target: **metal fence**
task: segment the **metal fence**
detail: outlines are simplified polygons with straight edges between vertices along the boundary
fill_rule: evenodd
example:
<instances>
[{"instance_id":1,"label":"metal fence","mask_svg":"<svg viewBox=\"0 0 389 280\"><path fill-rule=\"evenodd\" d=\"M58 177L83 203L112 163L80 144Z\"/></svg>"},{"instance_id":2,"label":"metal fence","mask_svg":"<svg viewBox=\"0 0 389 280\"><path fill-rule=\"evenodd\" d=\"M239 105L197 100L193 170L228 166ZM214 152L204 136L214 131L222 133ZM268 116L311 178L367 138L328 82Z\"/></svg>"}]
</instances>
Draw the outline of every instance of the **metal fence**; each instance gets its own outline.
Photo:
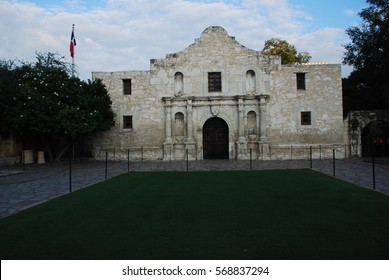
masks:
<instances>
[{"instance_id":1,"label":"metal fence","mask_svg":"<svg viewBox=\"0 0 389 280\"><path fill-rule=\"evenodd\" d=\"M228 157L230 160L249 159L261 161L272 160L309 160L311 157L313 160L332 159L334 150L336 159L343 159L361 156L362 146L340 144L334 145L307 144L303 145L299 144L289 145L267 145L266 147L257 143L248 143L247 148L238 150L236 145L229 146L229 153ZM195 147L190 149L186 149L185 145L173 145L166 149L162 146L121 147L114 147L98 148L93 151L92 158L96 160L105 160L106 154L108 154L108 161L157 161L161 160L168 161L192 160L203 160L203 147ZM39 159L38 154L43 152L36 152L31 151L30 160L28 161L25 155L25 151L20 151L19 155L16 155L11 158L7 158L4 154L0 154L0 166L4 166L16 163L39 163Z\"/></svg>"},{"instance_id":2,"label":"metal fence","mask_svg":"<svg viewBox=\"0 0 389 280\"><path fill-rule=\"evenodd\" d=\"M308 160L312 157L314 159L331 159L333 156L333 150L335 150L336 158L340 159L350 157L350 145L319 145L315 144L309 145L268 145L268 151L264 151L263 146L257 144L255 145L248 145L248 148L239 150L233 145L229 147L229 159L236 160L239 154L239 159L249 159L250 157L255 160ZM104 160L107 152L109 156L109 160L113 161L128 160L134 161L155 160L166 160L170 161L181 160L186 160L188 154L189 160L203 160L203 151L202 147L191 149L186 149L183 144L179 147L172 146L165 150L162 146L148 146L121 148L113 147L97 149L93 154L93 158L100 160Z\"/></svg>"},{"instance_id":3,"label":"metal fence","mask_svg":"<svg viewBox=\"0 0 389 280\"><path fill-rule=\"evenodd\" d=\"M218 171L286 169L306 169L310 168L314 170L389 194L389 170L388 165L377 165L378 159L371 157L367 161L359 158L343 159L337 155L343 152L343 147L332 147L332 153L328 148L310 146L306 147L296 146L286 147L272 146L272 155L287 154L288 158L284 160L261 160L252 148L247 151L248 155L246 160L227 159L223 160L190 160L189 150L185 150L184 158L180 160L147 160L155 154L163 156L161 148L155 149L146 148L134 149L112 149L101 151L102 160L70 158L64 161L55 163L4 165L0 167L0 197L18 197L22 193L24 199L4 201L10 205L4 205L0 212L0 217L7 215L17 208L21 208L64 194L127 172L142 171Z\"/></svg>"}]
</instances>

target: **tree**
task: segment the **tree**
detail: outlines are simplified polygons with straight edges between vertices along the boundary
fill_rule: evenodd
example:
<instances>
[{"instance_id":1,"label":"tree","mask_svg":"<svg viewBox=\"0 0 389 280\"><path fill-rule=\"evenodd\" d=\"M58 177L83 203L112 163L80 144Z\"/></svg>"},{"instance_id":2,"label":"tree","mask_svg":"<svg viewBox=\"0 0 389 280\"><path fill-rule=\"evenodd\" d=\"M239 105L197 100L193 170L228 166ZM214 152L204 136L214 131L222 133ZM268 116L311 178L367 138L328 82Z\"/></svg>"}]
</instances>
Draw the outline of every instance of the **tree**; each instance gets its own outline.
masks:
<instances>
[{"instance_id":1,"label":"tree","mask_svg":"<svg viewBox=\"0 0 389 280\"><path fill-rule=\"evenodd\" d=\"M3 133L8 134L10 131L9 123L7 122L8 114L12 113L14 109L13 104L13 95L12 93L16 91L17 80L14 71L12 70L14 67L14 61L0 61L0 133L3 134Z\"/></svg>"},{"instance_id":2,"label":"tree","mask_svg":"<svg viewBox=\"0 0 389 280\"><path fill-rule=\"evenodd\" d=\"M31 138L37 138L40 146L45 149L51 159L60 158L66 149L58 150L54 156L54 146L61 142L67 142L66 148L72 144L77 138L109 129L113 124L114 115L111 109L111 101L105 88L101 81L86 82L70 75L71 70L63 59L52 53L44 54L37 54L37 62L33 64L24 62L13 68L4 62L0 64L2 71L12 78L8 84L4 85L3 79L0 79L1 118L0 123L1 128L20 135Z\"/></svg>"},{"instance_id":3,"label":"tree","mask_svg":"<svg viewBox=\"0 0 389 280\"><path fill-rule=\"evenodd\" d=\"M343 59L343 63L354 66L354 69L349 82L355 90L363 90L368 98L364 109L389 109L389 13L389 0L367 0L369 6L361 11L358 15L363 19L360 27L351 27L346 30L346 34L350 37L351 43L345 45L345 51Z\"/></svg>"},{"instance_id":4,"label":"tree","mask_svg":"<svg viewBox=\"0 0 389 280\"><path fill-rule=\"evenodd\" d=\"M366 91L366 89L362 81L363 76L362 78L358 72L353 71L348 78L343 78L342 81L343 113L345 118L350 111L356 111L370 109L374 109L374 105L373 100Z\"/></svg>"},{"instance_id":5,"label":"tree","mask_svg":"<svg viewBox=\"0 0 389 280\"><path fill-rule=\"evenodd\" d=\"M281 64L300 64L308 62L312 58L308 52L304 52L298 53L294 45L290 44L286 41L279 38L274 38L265 41L264 49L260 52L264 55L277 55L281 56Z\"/></svg>"}]
</instances>

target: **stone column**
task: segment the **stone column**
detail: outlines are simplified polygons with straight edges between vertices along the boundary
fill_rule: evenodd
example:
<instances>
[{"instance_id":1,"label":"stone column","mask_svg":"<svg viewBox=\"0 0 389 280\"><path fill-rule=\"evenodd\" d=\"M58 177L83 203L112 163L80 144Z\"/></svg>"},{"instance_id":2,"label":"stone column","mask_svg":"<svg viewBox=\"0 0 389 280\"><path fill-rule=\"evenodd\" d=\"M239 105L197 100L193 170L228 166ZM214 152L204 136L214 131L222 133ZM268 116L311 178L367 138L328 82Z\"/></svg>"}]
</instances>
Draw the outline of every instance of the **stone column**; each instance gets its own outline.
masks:
<instances>
[{"instance_id":1,"label":"stone column","mask_svg":"<svg viewBox=\"0 0 389 280\"><path fill-rule=\"evenodd\" d=\"M267 121L266 116L267 107L267 103L266 99L270 96L266 95L260 95L259 97L260 103L259 101L260 113L260 129L259 146L260 152L259 150L259 155L258 159L261 160L269 160L270 158L270 152L269 143L267 139L266 130Z\"/></svg>"},{"instance_id":2,"label":"stone column","mask_svg":"<svg viewBox=\"0 0 389 280\"><path fill-rule=\"evenodd\" d=\"M259 106L260 104L260 139L261 141L265 141L267 140L266 129L266 111L267 105L266 98L265 96L261 96Z\"/></svg>"},{"instance_id":3,"label":"stone column","mask_svg":"<svg viewBox=\"0 0 389 280\"><path fill-rule=\"evenodd\" d=\"M172 111L172 102L171 104L172 98L170 97L164 97L163 100L165 103L165 139L163 144L164 150L163 156L163 160L172 160L173 158L174 151L173 151L172 130L172 115L171 117Z\"/></svg>"},{"instance_id":4,"label":"stone column","mask_svg":"<svg viewBox=\"0 0 389 280\"><path fill-rule=\"evenodd\" d=\"M188 97L186 109L187 111L187 138L186 142L194 142L193 135L193 116L192 99Z\"/></svg>"},{"instance_id":5,"label":"stone column","mask_svg":"<svg viewBox=\"0 0 389 280\"><path fill-rule=\"evenodd\" d=\"M188 150L188 154L189 160L195 160L196 158L196 144L193 137L193 114L192 99L190 96L187 100L187 104L186 108L187 112L187 138L185 142L185 149Z\"/></svg>"},{"instance_id":6,"label":"stone column","mask_svg":"<svg viewBox=\"0 0 389 280\"><path fill-rule=\"evenodd\" d=\"M243 98L241 97L239 97L238 100L238 134L238 141L243 141L245 140L244 133L244 115L243 106L244 106L243 102Z\"/></svg>"},{"instance_id":7,"label":"stone column","mask_svg":"<svg viewBox=\"0 0 389 280\"><path fill-rule=\"evenodd\" d=\"M244 135L244 105L243 98L242 96L238 96L238 131L237 152L237 158L240 159L248 159L247 148L247 141Z\"/></svg>"}]
</instances>

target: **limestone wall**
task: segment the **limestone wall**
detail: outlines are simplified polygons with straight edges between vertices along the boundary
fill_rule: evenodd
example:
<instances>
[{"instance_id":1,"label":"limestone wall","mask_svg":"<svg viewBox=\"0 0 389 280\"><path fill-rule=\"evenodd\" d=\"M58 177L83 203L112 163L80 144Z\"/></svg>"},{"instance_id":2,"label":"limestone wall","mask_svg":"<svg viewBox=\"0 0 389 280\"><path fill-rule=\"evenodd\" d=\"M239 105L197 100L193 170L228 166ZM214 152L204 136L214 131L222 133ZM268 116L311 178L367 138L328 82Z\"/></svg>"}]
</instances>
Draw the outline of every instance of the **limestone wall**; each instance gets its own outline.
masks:
<instances>
[{"instance_id":1,"label":"limestone wall","mask_svg":"<svg viewBox=\"0 0 389 280\"><path fill-rule=\"evenodd\" d=\"M305 148L313 145L331 151L334 146L343 144L342 98L340 65L305 65L281 66L279 56L262 56L259 52L242 46L221 27L208 27L194 43L182 51L168 55L163 59L150 59L150 71L93 72L93 79L101 79L106 86L113 102L113 110L116 115L115 126L111 131L99 134L94 139L93 144L94 156L100 159L106 150L116 149L124 157L129 148L134 159L142 147L148 147L148 159L180 160L184 158L186 149L190 150L190 159L203 159L203 125L209 119L215 117L223 119L228 125L229 158L247 159L249 149L259 159L290 158L290 151L282 147L301 146L303 152L296 152L296 158L306 158ZM221 73L221 91L209 92L207 74L211 72ZM296 84L296 73L305 73L306 90L298 90ZM311 125L301 125L301 112L311 112ZM123 129L123 116L133 116L133 129ZM131 95L123 95L123 79L131 79Z\"/></svg>"},{"instance_id":2,"label":"limestone wall","mask_svg":"<svg viewBox=\"0 0 389 280\"><path fill-rule=\"evenodd\" d=\"M174 91L175 87L174 78L177 72L182 73L184 78L183 91L180 95L193 96L233 96L239 94L266 92L265 86L269 83L265 83L269 78L264 71L270 68L276 68L280 66L280 61L279 57L263 57L256 51L245 47L238 43L234 37L228 36L227 32L221 27L208 27L202 34L200 38L194 41L196 42L181 52L167 55L165 59L151 59L151 77L150 84L156 86L157 93L166 96L173 96L178 93ZM208 72L221 72L222 80L222 92L208 93ZM247 88L247 83L245 82L246 74L251 69L255 74L255 85L251 88Z\"/></svg>"},{"instance_id":3,"label":"limestone wall","mask_svg":"<svg viewBox=\"0 0 389 280\"><path fill-rule=\"evenodd\" d=\"M269 124L269 140L274 144L307 144L318 143L322 144L343 143L343 128L341 74L341 70L340 65L331 65L314 65L282 66L281 70L274 73L272 77L273 81L273 88L270 96L269 113L269 117L272 121ZM305 73L306 77L306 90L297 90L296 83L296 73ZM301 125L301 112L311 112L311 125Z\"/></svg>"},{"instance_id":4,"label":"limestone wall","mask_svg":"<svg viewBox=\"0 0 389 280\"><path fill-rule=\"evenodd\" d=\"M115 126L109 131L97 135L94 140L94 152L115 148L120 149L132 149L144 146L156 146L161 147L164 137L164 126L163 124L164 114L161 100L156 93L155 86L150 86L151 71L127 71L123 72L93 72L93 79L101 79L108 91L112 101L112 108L115 115ZM123 95L123 79L131 79L132 83L132 90L131 95ZM133 129L123 129L123 116L133 116Z\"/></svg>"}]
</instances>

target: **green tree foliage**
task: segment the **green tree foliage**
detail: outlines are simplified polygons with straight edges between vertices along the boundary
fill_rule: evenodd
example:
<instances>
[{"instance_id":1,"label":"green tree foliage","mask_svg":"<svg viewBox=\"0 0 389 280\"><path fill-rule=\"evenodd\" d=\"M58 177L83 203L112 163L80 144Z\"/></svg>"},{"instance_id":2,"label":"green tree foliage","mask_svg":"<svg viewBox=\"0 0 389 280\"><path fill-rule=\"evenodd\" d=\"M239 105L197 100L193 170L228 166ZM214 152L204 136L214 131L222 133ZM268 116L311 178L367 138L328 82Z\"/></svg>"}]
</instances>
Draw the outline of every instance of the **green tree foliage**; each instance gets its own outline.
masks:
<instances>
[{"instance_id":1,"label":"green tree foliage","mask_svg":"<svg viewBox=\"0 0 389 280\"><path fill-rule=\"evenodd\" d=\"M346 101L351 98L355 103L345 104L347 110L372 109L389 109L389 10L389 0L367 0L368 7L362 10L358 15L362 18L362 22L359 27L352 26L345 31L351 40L351 43L345 45L346 53L345 51L343 63L354 66L354 70L346 82L348 87L348 92L344 92Z\"/></svg>"},{"instance_id":2,"label":"green tree foliage","mask_svg":"<svg viewBox=\"0 0 389 280\"><path fill-rule=\"evenodd\" d=\"M374 109L374 99L370 98L369 94L366 91L366 89L363 83L361 83L361 77L358 72L353 71L348 78L342 78L343 104L343 113L345 118L350 111L357 110Z\"/></svg>"},{"instance_id":3,"label":"green tree foliage","mask_svg":"<svg viewBox=\"0 0 389 280\"><path fill-rule=\"evenodd\" d=\"M310 61L311 57L308 52L302 52L298 53L294 45L290 44L286 41L279 38L273 38L266 41L263 49L261 53L265 55L277 55L281 56L281 64L300 64L305 63Z\"/></svg>"},{"instance_id":4,"label":"green tree foliage","mask_svg":"<svg viewBox=\"0 0 389 280\"><path fill-rule=\"evenodd\" d=\"M13 111L16 109L13 107L14 101L12 93L16 91L17 82L16 75L13 70L14 66L14 62L10 61L0 61L0 133L10 133L10 127L11 123L8 118L10 114L15 114Z\"/></svg>"},{"instance_id":5,"label":"green tree foliage","mask_svg":"<svg viewBox=\"0 0 389 280\"><path fill-rule=\"evenodd\" d=\"M38 136L41 146L45 147L51 158L53 157L52 150L54 139L63 141L67 139L70 143L79 137L110 129L113 124L114 115L111 109L111 101L103 84L99 80L86 82L70 75L70 70L67 63L55 54L50 53L46 54L37 54L37 60L34 64L23 62L17 66L13 63L3 61L0 65L1 70L0 87L1 116L0 125L1 129L27 137Z\"/></svg>"}]
</instances>

